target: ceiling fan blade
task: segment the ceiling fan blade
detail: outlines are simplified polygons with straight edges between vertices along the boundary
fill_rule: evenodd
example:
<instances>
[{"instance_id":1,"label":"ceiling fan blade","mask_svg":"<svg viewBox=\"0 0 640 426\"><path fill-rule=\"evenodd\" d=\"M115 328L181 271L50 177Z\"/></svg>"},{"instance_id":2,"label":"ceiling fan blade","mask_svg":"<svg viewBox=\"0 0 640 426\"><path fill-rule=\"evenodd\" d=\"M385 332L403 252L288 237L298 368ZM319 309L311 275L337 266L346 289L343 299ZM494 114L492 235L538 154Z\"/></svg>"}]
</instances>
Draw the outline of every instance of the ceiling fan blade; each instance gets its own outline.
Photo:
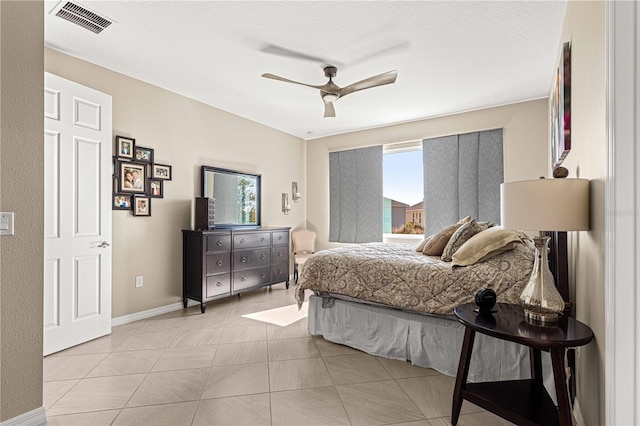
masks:
<instances>
[{"instance_id":1,"label":"ceiling fan blade","mask_svg":"<svg viewBox=\"0 0 640 426\"><path fill-rule=\"evenodd\" d=\"M379 47L375 52L371 52L360 57L352 61L355 64L360 64L362 63L378 57L387 56L390 54L398 53L409 49L411 44L407 41L402 41L385 47Z\"/></svg>"},{"instance_id":2,"label":"ceiling fan blade","mask_svg":"<svg viewBox=\"0 0 640 426\"><path fill-rule=\"evenodd\" d=\"M264 73L266 74L262 74L262 77L276 80L291 83L305 86L318 89L322 89L325 85L312 85L295 81L281 77L268 73Z\"/></svg>"},{"instance_id":3,"label":"ceiling fan blade","mask_svg":"<svg viewBox=\"0 0 640 426\"><path fill-rule=\"evenodd\" d=\"M388 84L394 83L397 77L397 71L393 70L385 73L368 78L352 84L340 89L340 97L346 96L348 94L358 91L370 88Z\"/></svg>"},{"instance_id":4,"label":"ceiling fan blade","mask_svg":"<svg viewBox=\"0 0 640 426\"><path fill-rule=\"evenodd\" d=\"M276 55L288 57L296 59L306 60L323 64L333 64L340 67L341 63L324 58L314 56L299 52L289 49L275 45L269 44L264 46L260 50L263 52Z\"/></svg>"},{"instance_id":5,"label":"ceiling fan blade","mask_svg":"<svg viewBox=\"0 0 640 426\"><path fill-rule=\"evenodd\" d=\"M328 102L323 100L324 102L325 107L324 116L325 118L330 117L335 117L335 111L334 106L332 102Z\"/></svg>"}]
</instances>

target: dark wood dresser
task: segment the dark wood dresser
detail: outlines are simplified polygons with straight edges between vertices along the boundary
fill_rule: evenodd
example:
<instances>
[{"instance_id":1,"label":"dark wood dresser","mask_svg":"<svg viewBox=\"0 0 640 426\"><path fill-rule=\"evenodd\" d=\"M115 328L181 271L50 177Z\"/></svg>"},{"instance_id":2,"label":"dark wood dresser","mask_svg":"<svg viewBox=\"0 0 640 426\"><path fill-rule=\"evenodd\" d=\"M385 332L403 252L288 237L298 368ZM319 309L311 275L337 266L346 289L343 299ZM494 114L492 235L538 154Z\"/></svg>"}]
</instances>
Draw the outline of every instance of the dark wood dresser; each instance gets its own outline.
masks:
<instances>
[{"instance_id":1,"label":"dark wood dresser","mask_svg":"<svg viewBox=\"0 0 640 426\"><path fill-rule=\"evenodd\" d=\"M183 230L183 302L186 309L188 298L200 302L202 314L205 312L207 302L265 286L285 282L289 289L289 228L277 228L206 230Z\"/></svg>"}]
</instances>

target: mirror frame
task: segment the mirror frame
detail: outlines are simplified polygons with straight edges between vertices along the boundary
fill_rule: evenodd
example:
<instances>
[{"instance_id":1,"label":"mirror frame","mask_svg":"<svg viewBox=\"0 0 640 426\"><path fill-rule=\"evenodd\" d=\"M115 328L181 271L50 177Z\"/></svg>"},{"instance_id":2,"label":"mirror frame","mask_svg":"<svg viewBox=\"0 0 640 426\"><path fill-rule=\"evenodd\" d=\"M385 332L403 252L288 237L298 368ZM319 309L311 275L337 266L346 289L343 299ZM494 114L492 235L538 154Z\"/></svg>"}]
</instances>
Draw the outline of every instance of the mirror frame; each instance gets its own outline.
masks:
<instances>
[{"instance_id":1,"label":"mirror frame","mask_svg":"<svg viewBox=\"0 0 640 426\"><path fill-rule=\"evenodd\" d=\"M201 196L206 198L206 181L205 176L207 172L221 173L235 175L244 175L254 177L256 178L256 185L257 189L256 194L256 223L254 224L223 223L221 224L215 223L215 210L214 213L214 229L232 229L236 228L247 229L257 229L261 228L261 175L252 173L241 172L239 171L203 165L201 168Z\"/></svg>"}]
</instances>

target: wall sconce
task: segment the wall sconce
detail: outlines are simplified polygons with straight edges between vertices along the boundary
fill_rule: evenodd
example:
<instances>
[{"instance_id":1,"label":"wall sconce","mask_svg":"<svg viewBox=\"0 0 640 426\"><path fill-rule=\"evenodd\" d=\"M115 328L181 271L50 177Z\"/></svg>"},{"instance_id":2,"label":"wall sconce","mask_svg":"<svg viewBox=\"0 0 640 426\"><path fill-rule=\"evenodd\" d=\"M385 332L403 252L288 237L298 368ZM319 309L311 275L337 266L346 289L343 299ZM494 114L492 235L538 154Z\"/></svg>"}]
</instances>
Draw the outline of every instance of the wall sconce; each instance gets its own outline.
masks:
<instances>
[{"instance_id":1,"label":"wall sconce","mask_svg":"<svg viewBox=\"0 0 640 426\"><path fill-rule=\"evenodd\" d=\"M282 193L282 211L286 216L291 209L291 207L289 203L288 194L286 193Z\"/></svg>"},{"instance_id":2,"label":"wall sconce","mask_svg":"<svg viewBox=\"0 0 640 426\"><path fill-rule=\"evenodd\" d=\"M298 183L296 182L292 182L292 200L297 203L301 197L301 194L298 189Z\"/></svg>"}]
</instances>

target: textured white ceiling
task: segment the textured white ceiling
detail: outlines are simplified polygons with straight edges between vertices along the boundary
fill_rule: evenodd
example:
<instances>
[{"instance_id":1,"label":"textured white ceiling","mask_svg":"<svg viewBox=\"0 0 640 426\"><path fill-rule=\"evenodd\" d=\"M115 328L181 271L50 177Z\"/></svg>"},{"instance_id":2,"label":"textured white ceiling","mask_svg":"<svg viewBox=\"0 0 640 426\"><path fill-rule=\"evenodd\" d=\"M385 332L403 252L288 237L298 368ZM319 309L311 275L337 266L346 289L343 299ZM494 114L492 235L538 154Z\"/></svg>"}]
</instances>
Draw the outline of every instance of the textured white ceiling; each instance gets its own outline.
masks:
<instances>
[{"instance_id":1,"label":"textured white ceiling","mask_svg":"<svg viewBox=\"0 0 640 426\"><path fill-rule=\"evenodd\" d=\"M45 42L46 46L305 139L544 97L548 95L560 43L560 33L566 7L566 1L352 1L318 2L294 1L281 2L261 1L83 1L76 2L117 22L99 36L48 13L58 2L45 2ZM365 78L395 69L399 72L396 83L351 94L335 102L336 118L323 118L323 104L317 89L261 78L261 74L268 72L293 80L316 85L327 83L322 68L329 63L339 67L335 83L342 87ZM270 53L278 48L304 54L316 59L301 59Z\"/></svg>"}]
</instances>

